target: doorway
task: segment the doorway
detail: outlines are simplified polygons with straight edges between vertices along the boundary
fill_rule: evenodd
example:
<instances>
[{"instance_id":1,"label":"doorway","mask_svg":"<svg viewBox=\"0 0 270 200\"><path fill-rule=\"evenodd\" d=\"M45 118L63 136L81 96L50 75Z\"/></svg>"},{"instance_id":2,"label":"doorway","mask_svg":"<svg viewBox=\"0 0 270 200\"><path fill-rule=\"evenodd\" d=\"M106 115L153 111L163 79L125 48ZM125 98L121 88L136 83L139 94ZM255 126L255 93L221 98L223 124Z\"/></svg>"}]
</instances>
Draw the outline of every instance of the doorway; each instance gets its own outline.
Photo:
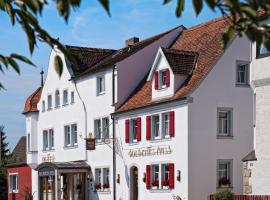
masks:
<instances>
[{"instance_id":1,"label":"doorway","mask_svg":"<svg viewBox=\"0 0 270 200\"><path fill-rule=\"evenodd\" d=\"M136 166L132 166L134 167L131 167L130 172L130 200L138 200L138 168Z\"/></svg>"},{"instance_id":2,"label":"doorway","mask_svg":"<svg viewBox=\"0 0 270 200\"><path fill-rule=\"evenodd\" d=\"M45 177L40 177L40 199L43 200L55 200L55 176L43 176Z\"/></svg>"}]
</instances>

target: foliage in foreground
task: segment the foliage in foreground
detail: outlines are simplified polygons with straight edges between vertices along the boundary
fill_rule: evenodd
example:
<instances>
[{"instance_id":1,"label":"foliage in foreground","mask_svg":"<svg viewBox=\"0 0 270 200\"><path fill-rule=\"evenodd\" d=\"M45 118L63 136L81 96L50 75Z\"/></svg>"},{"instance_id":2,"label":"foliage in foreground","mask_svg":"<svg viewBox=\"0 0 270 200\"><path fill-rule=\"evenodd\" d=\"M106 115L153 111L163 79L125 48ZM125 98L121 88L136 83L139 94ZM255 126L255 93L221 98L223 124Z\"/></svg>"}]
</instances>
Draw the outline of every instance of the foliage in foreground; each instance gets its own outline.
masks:
<instances>
[{"instance_id":1,"label":"foliage in foreground","mask_svg":"<svg viewBox=\"0 0 270 200\"><path fill-rule=\"evenodd\" d=\"M219 191L221 192L217 192L213 194L215 200L233 200L233 193L232 193L229 191Z\"/></svg>"}]
</instances>

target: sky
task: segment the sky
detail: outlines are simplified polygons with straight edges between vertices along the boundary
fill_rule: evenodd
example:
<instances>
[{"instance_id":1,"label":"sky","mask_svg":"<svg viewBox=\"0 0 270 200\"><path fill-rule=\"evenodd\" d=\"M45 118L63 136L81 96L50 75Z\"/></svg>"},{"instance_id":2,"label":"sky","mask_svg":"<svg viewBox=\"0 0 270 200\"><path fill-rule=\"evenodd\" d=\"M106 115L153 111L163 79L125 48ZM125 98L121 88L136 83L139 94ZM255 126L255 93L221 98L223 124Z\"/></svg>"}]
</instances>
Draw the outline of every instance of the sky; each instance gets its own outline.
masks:
<instances>
[{"instance_id":1,"label":"sky","mask_svg":"<svg viewBox=\"0 0 270 200\"><path fill-rule=\"evenodd\" d=\"M203 11L198 17L194 13L191 0L186 0L185 10L181 18L177 18L175 14L176 0L167 5L162 5L163 0L111 0L111 17L108 16L97 0L83 0L80 8L72 12L68 23L58 16L54 3L50 1L48 6L46 6L42 16L39 20L41 25L53 36L59 38L62 43L71 45L91 47L110 48L116 49L123 47L126 39L135 36L141 39L166 31L176 26L183 25L187 28L212 19L219 15L213 12L205 6ZM8 55L13 52L19 53L28 57L35 63L37 67L33 67L25 64L20 64L21 70L20 76L12 70L7 70L4 74L0 72L0 81L7 90L0 90L0 125L4 126L10 148L13 149L21 136L25 135L25 119L22 113L27 97L40 86L40 71L43 67L46 76L49 56L51 49L45 43L39 43L32 56L29 52L26 38L19 26L12 27L8 18L5 14L0 12L0 22L1 26L0 35L0 54Z\"/></svg>"}]
</instances>

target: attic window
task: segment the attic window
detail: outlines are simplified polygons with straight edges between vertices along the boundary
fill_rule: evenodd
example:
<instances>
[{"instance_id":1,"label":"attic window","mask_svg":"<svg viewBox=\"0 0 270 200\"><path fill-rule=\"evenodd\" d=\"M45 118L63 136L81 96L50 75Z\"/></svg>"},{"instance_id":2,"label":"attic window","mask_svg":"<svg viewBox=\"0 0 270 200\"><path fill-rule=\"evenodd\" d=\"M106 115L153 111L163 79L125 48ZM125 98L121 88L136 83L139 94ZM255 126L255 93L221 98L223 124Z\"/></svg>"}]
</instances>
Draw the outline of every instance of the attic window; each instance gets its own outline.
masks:
<instances>
[{"instance_id":1,"label":"attic window","mask_svg":"<svg viewBox=\"0 0 270 200\"><path fill-rule=\"evenodd\" d=\"M155 78L154 76L155 85L155 89L158 90L166 88L170 86L170 72L168 68L166 69L160 70L155 72Z\"/></svg>"}]
</instances>

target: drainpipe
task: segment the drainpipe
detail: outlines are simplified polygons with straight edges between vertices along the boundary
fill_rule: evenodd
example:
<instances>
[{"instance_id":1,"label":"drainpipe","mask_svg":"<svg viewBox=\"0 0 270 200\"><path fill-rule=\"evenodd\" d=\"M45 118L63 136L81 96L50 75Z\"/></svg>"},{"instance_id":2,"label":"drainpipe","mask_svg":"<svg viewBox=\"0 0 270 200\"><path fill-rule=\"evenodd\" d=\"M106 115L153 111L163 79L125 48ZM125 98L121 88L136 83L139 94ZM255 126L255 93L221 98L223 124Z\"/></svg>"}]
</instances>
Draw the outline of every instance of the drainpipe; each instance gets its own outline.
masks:
<instances>
[{"instance_id":1,"label":"drainpipe","mask_svg":"<svg viewBox=\"0 0 270 200\"><path fill-rule=\"evenodd\" d=\"M112 141L113 145L113 152L112 150L113 154L113 199L116 200L116 162L115 145L115 120L114 116L111 115L111 118L113 122L113 138L112 136L113 143ZM115 71L116 65L113 66L112 77L112 105L115 106Z\"/></svg>"}]
</instances>

